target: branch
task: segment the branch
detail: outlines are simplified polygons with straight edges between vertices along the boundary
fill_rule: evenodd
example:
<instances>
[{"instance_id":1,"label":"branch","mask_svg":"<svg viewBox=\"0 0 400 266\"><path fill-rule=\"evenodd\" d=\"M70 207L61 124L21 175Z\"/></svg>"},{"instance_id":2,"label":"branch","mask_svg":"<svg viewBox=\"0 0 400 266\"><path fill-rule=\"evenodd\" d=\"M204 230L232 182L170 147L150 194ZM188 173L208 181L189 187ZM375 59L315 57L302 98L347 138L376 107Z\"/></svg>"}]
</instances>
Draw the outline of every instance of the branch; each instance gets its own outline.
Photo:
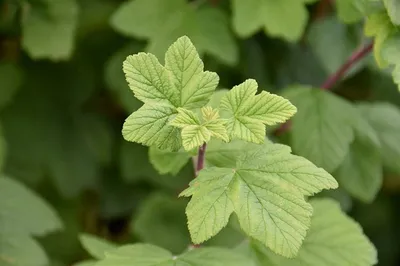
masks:
<instances>
[{"instance_id":1,"label":"branch","mask_svg":"<svg viewBox=\"0 0 400 266\"><path fill-rule=\"evenodd\" d=\"M319 87L323 90L331 90L335 84L341 80L351 69L353 66L370 53L373 49L373 41L367 45L355 51L337 71L327 78L327 80ZM292 122L288 121L281 125L274 133L275 136L279 136L290 129L291 123Z\"/></svg>"},{"instance_id":2,"label":"branch","mask_svg":"<svg viewBox=\"0 0 400 266\"><path fill-rule=\"evenodd\" d=\"M341 67L332 75L325 81L321 87L321 89L325 90L329 90L340 80L341 80L344 75L348 73L351 68L358 62L371 52L373 49L373 42L372 42L367 45L355 51Z\"/></svg>"}]
</instances>

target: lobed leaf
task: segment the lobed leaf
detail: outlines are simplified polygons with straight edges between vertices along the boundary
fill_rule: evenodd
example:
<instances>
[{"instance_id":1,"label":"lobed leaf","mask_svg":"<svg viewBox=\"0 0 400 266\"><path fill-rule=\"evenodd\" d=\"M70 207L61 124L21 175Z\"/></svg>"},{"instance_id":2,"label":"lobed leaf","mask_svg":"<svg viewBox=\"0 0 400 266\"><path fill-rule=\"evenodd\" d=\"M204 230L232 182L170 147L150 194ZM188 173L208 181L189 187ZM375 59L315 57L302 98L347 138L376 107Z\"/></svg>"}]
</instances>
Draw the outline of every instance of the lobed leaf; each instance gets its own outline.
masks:
<instances>
[{"instance_id":1,"label":"lobed leaf","mask_svg":"<svg viewBox=\"0 0 400 266\"><path fill-rule=\"evenodd\" d=\"M218 83L218 77L216 73L203 71L203 64L192 43L188 37L182 36L167 50L165 67L160 64L154 55L142 53L130 56L124 62L124 71L130 87L137 98L146 104L127 118L124 124L122 132L125 139L129 141L140 143L147 146L151 146L176 152L182 146L179 131L170 124L171 120L184 119L184 114L188 115L191 111L186 109L201 107L209 101ZM203 127L193 127L181 130L184 136L184 147L189 150L199 143L208 139L209 132ZM197 122L192 120L192 125Z\"/></svg>"},{"instance_id":2,"label":"lobed leaf","mask_svg":"<svg viewBox=\"0 0 400 266\"><path fill-rule=\"evenodd\" d=\"M310 218L312 214L312 208L304 199L304 195L311 195L324 189L337 188L337 183L334 178L322 169L316 167L304 158L290 154L290 147L277 144L266 144L261 147L246 152L236 160L236 164L233 168L211 167L201 170L199 175L180 196L192 197L186 209L189 229L193 243L201 243L218 233L227 223L232 212L235 212L238 217L241 228L251 237L260 241L275 252L286 257L295 257L305 236L310 223Z\"/></svg>"},{"instance_id":3,"label":"lobed leaf","mask_svg":"<svg viewBox=\"0 0 400 266\"><path fill-rule=\"evenodd\" d=\"M297 109L287 100L279 96L263 91L260 94L256 95L258 83L253 79L249 79L234 88L225 94L221 100L220 109L229 111L229 118L227 122L227 129L231 138L237 138L251 142L258 143L263 143L266 135L265 125L274 125L278 123L283 123L296 113Z\"/></svg>"},{"instance_id":4,"label":"lobed leaf","mask_svg":"<svg viewBox=\"0 0 400 266\"><path fill-rule=\"evenodd\" d=\"M339 204L332 200L328 199L313 199L311 201L314 211L311 223L311 227L297 257L292 259L287 259L274 254L258 243L253 242L249 248L258 261L268 261L267 265L276 266L298 266L302 265L313 266L358 266L375 265L377 262L377 252L374 246L364 234L360 225L341 211Z\"/></svg>"}]
</instances>

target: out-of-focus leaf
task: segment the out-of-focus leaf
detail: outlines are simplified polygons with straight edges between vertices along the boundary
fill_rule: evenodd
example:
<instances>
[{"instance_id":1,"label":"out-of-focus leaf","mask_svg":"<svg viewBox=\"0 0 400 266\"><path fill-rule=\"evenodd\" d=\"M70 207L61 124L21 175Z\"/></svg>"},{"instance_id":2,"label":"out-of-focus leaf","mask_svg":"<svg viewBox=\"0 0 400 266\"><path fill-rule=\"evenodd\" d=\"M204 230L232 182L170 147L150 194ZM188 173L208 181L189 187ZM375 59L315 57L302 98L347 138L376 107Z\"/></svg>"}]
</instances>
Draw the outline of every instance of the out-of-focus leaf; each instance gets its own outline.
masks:
<instances>
[{"instance_id":1,"label":"out-of-focus leaf","mask_svg":"<svg viewBox=\"0 0 400 266\"><path fill-rule=\"evenodd\" d=\"M133 218L131 224L132 232L138 235L143 242L152 244L171 250L173 253L178 254L186 249L190 243L190 237L186 227L186 222L185 209L187 202L186 200L180 199L162 194L153 194L146 199L141 205L137 213Z\"/></svg>"},{"instance_id":2,"label":"out-of-focus leaf","mask_svg":"<svg viewBox=\"0 0 400 266\"><path fill-rule=\"evenodd\" d=\"M63 60L67 59L72 55L74 48L74 40L76 29L78 22L78 5L75 0L40 0L38 1L31 1L25 2L24 11L24 16L22 22L22 35L23 33L22 45L31 57L35 59L40 59Z\"/></svg>"},{"instance_id":3,"label":"out-of-focus leaf","mask_svg":"<svg viewBox=\"0 0 400 266\"><path fill-rule=\"evenodd\" d=\"M135 98L126 81L125 76L122 69L122 64L128 55L131 55L138 52L142 49L140 44L132 43L114 53L106 63L104 71L104 77L107 87L112 93L118 102L128 114L140 108L142 104L140 101Z\"/></svg>"},{"instance_id":4,"label":"out-of-focus leaf","mask_svg":"<svg viewBox=\"0 0 400 266\"><path fill-rule=\"evenodd\" d=\"M15 94L21 85L23 81L23 77L22 72L18 66L14 64L8 63L0 63L0 85L0 108L2 108L6 105L9 104Z\"/></svg>"},{"instance_id":5,"label":"out-of-focus leaf","mask_svg":"<svg viewBox=\"0 0 400 266\"><path fill-rule=\"evenodd\" d=\"M116 245L104 239L100 238L96 236L85 233L84 233L79 236L79 239L81 243L87 252L92 256L97 259L103 259L105 256L105 252L110 250L117 247L116 246Z\"/></svg>"},{"instance_id":6,"label":"out-of-focus leaf","mask_svg":"<svg viewBox=\"0 0 400 266\"><path fill-rule=\"evenodd\" d=\"M162 0L131 0L121 5L113 15L111 19L111 24L116 30L125 35L138 38L148 39L149 43L146 50L151 53L162 59L168 47L180 36L186 35L192 40L200 54L207 53L212 55L219 59L220 61L229 65L234 65L238 59L238 50L234 39L229 29L228 19L222 11L216 8L204 7L195 8L183 0L173 0L166 2Z\"/></svg>"}]
</instances>

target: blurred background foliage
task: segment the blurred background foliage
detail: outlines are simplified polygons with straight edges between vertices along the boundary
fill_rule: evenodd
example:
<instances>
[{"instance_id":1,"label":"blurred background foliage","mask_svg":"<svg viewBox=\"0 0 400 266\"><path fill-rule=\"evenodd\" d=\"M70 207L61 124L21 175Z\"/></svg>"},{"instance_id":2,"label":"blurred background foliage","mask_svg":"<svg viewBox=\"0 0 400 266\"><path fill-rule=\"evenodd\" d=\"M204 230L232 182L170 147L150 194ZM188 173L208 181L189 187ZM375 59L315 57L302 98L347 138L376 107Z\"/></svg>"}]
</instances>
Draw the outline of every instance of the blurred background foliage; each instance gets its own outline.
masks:
<instances>
[{"instance_id":1,"label":"blurred background foliage","mask_svg":"<svg viewBox=\"0 0 400 266\"><path fill-rule=\"evenodd\" d=\"M0 0L0 112L1 126L0 156L3 175L34 191L57 211L64 227L49 234L34 234L47 254L43 254L34 247L13 247L28 260L23 266L67 266L90 256L82 249L78 237L80 233L86 232L120 243L140 241L156 244L178 253L185 249L190 242L184 210L187 202L176 197L194 176L193 167L190 161L177 176L159 174L149 161L148 148L123 140L120 130L126 117L142 105L133 96L124 78L122 63L127 55L143 51L153 52L163 61L162 56L167 48L177 37L186 34L192 39L204 60L206 69L220 74L220 88L230 88L248 78L255 78L262 89L279 94L283 88L292 84L305 84L317 87L331 74L365 41L362 22L347 25L340 20L338 6L328 0L312 1L306 6L309 16L306 29L300 36L290 32L286 35L267 33L232 25L233 15L231 1L140 0ZM400 185L400 173L385 173L383 186L375 200L368 204L355 199L342 189L324 194L339 200L352 217L358 221L378 249L380 266L400 265L399 197ZM383 101L400 106L400 95L389 73L377 67L370 55L357 65L335 89L334 93L352 101ZM206 244L233 247L242 241L242 235L235 230L236 225L233 219L231 224ZM39 217L40 213L26 214L20 209L23 219L46 219L46 215ZM28 211L35 201L15 196ZM0 240L0 253L10 247L8 242ZM0 266L16 265L6 259L0 257ZM55 219L49 216L54 228L61 227ZM2 191L0 186L0 201L9 200ZM295 19L286 15L285 20Z\"/></svg>"}]
</instances>

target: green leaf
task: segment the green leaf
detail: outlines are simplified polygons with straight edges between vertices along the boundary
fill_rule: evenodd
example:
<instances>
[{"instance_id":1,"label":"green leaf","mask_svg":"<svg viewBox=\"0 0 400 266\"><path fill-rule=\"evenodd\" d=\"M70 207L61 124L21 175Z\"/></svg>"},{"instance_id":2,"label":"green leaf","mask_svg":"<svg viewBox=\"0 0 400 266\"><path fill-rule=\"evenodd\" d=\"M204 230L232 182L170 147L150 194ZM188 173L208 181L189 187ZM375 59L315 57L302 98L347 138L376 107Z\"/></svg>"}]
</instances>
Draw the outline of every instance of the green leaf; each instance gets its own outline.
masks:
<instances>
[{"instance_id":1,"label":"green leaf","mask_svg":"<svg viewBox=\"0 0 400 266\"><path fill-rule=\"evenodd\" d=\"M29 236L25 234L10 234L5 228L1 228L0 233L0 266L43 266L48 265L49 261L45 252L38 242Z\"/></svg>"},{"instance_id":2,"label":"green leaf","mask_svg":"<svg viewBox=\"0 0 400 266\"><path fill-rule=\"evenodd\" d=\"M396 0L383 0L383 2L385 6L391 21L393 24L399 26L400 24L400 2Z\"/></svg>"},{"instance_id":3,"label":"green leaf","mask_svg":"<svg viewBox=\"0 0 400 266\"><path fill-rule=\"evenodd\" d=\"M257 243L252 243L253 254L257 255L259 261L269 261L267 265L276 266L297 266L301 265L314 266L356 266L375 265L377 262L377 251L373 245L364 234L360 225L341 211L339 204L332 200L326 199L315 199L311 201L314 211L311 223L311 227L297 257L293 259L287 259L276 255Z\"/></svg>"},{"instance_id":4,"label":"green leaf","mask_svg":"<svg viewBox=\"0 0 400 266\"><path fill-rule=\"evenodd\" d=\"M0 95L0 108L2 108L11 102L12 99L18 89L22 83L23 76L21 71L17 65L8 63L1 63L0 66L0 82L1 86Z\"/></svg>"},{"instance_id":5,"label":"green leaf","mask_svg":"<svg viewBox=\"0 0 400 266\"><path fill-rule=\"evenodd\" d=\"M146 104L130 115L126 120L123 126L122 133L125 139L131 142L135 142L143 144L147 146L151 146L153 145L161 149L176 151L181 147L181 141L178 129L167 124L176 110L172 107L156 105L157 104Z\"/></svg>"},{"instance_id":6,"label":"green leaf","mask_svg":"<svg viewBox=\"0 0 400 266\"><path fill-rule=\"evenodd\" d=\"M46 0L30 1L31 4L26 4L25 12L22 22L22 46L33 59L40 59L63 60L70 58L73 52L74 46L74 39L76 30L78 23L78 5L75 0L62 0L58 1Z\"/></svg>"},{"instance_id":7,"label":"green leaf","mask_svg":"<svg viewBox=\"0 0 400 266\"><path fill-rule=\"evenodd\" d=\"M316 23L313 23L308 30L307 39L311 46L312 50L318 58L328 75L335 73L359 46L362 32L359 31L358 28L353 27L343 24L334 17L328 17ZM361 60L361 61L353 65L350 71L346 72L346 78L358 72L365 64L367 60ZM337 45L339 41L341 45ZM328 49L330 53L326 53ZM327 31L331 34L326 34Z\"/></svg>"},{"instance_id":8,"label":"green leaf","mask_svg":"<svg viewBox=\"0 0 400 266\"><path fill-rule=\"evenodd\" d=\"M116 245L104 239L100 238L96 236L85 233L81 233L83 234L80 234L79 239L81 243L87 252L94 258L99 259L103 259L105 256L105 252L113 249L116 248Z\"/></svg>"},{"instance_id":9,"label":"green leaf","mask_svg":"<svg viewBox=\"0 0 400 266\"><path fill-rule=\"evenodd\" d=\"M126 266L130 265L141 266L176 266L180 265L195 266L213 266L217 263L222 265L241 266L249 265L247 258L230 250L221 248L198 248L178 256L174 256L167 250L148 244L136 244L132 245L127 245L106 254L106 258L95 265L100 266Z\"/></svg>"},{"instance_id":10,"label":"green leaf","mask_svg":"<svg viewBox=\"0 0 400 266\"><path fill-rule=\"evenodd\" d=\"M187 160L182 163L184 165L176 175L160 175L153 166L153 162L148 147L135 143L127 142L123 140L121 144L119 158L118 160L122 178L127 182L132 183L143 180L148 181L155 185L174 191L180 191L194 178L193 164ZM118 195L122 188L116 188L116 194ZM165 150L161 150L169 156L170 152ZM127 191L127 196L134 192ZM167 157L162 158L167 162ZM183 152L183 148L178 151ZM154 146L149 149L155 148Z\"/></svg>"},{"instance_id":11,"label":"green leaf","mask_svg":"<svg viewBox=\"0 0 400 266\"><path fill-rule=\"evenodd\" d=\"M193 243L201 243L218 233L227 223L232 212L238 216L240 225L247 235L260 241L277 253L287 257L294 257L298 251L309 227L312 208L304 199L304 195L312 195L324 189L337 188L337 183L334 178L322 169L316 167L304 158L290 154L290 147L278 144L267 143L257 149L243 153L237 160L234 168L210 167L202 170L197 178L191 182L190 187L181 193L181 196L192 196L191 200L186 209L189 229Z\"/></svg>"},{"instance_id":12,"label":"green leaf","mask_svg":"<svg viewBox=\"0 0 400 266\"><path fill-rule=\"evenodd\" d=\"M250 151L250 150L259 148L259 145L240 140L233 140L228 143L215 139L212 139L207 147L205 159L206 161L206 165L210 166L223 167L230 167L235 168L237 158L244 152Z\"/></svg>"},{"instance_id":13,"label":"green leaf","mask_svg":"<svg viewBox=\"0 0 400 266\"><path fill-rule=\"evenodd\" d=\"M0 216L1 232L20 234L31 234L37 236L42 236L61 229L62 225L61 221L51 206L47 203L38 195L20 183L12 179L4 177L0 177Z\"/></svg>"},{"instance_id":14,"label":"green leaf","mask_svg":"<svg viewBox=\"0 0 400 266\"><path fill-rule=\"evenodd\" d=\"M381 12L379 13L375 13L367 17L365 25L365 35L370 37L374 37L374 53L375 59L379 67L383 68L387 66L388 63L383 59L381 54L382 52L382 48L384 44L387 39L395 30L395 29L390 20L386 12Z\"/></svg>"},{"instance_id":15,"label":"green leaf","mask_svg":"<svg viewBox=\"0 0 400 266\"><path fill-rule=\"evenodd\" d=\"M96 260L84 260L86 261L82 261L75 264L72 266L95 266L97 262Z\"/></svg>"},{"instance_id":16,"label":"green leaf","mask_svg":"<svg viewBox=\"0 0 400 266\"><path fill-rule=\"evenodd\" d=\"M178 174L181 169L185 166L192 155L196 155L188 152L182 149L176 152L172 152L164 150L161 150L153 146L149 150L149 158L152 165L157 170L159 174L170 174L174 175Z\"/></svg>"},{"instance_id":17,"label":"green leaf","mask_svg":"<svg viewBox=\"0 0 400 266\"><path fill-rule=\"evenodd\" d=\"M292 120L292 143L294 152L309 159L318 166L323 168L330 172L334 171L345 158L349 150L349 147L354 138L353 129L352 125L355 115L355 110L351 104L335 95L331 93L322 90L305 87L294 87L284 96L291 100L297 107L298 111Z\"/></svg>"},{"instance_id":18,"label":"green leaf","mask_svg":"<svg viewBox=\"0 0 400 266\"><path fill-rule=\"evenodd\" d=\"M364 18L363 7L363 2L367 2L363 0L338 0L336 1L335 1L337 13L340 20L345 23L349 24L358 22Z\"/></svg>"},{"instance_id":19,"label":"green leaf","mask_svg":"<svg viewBox=\"0 0 400 266\"><path fill-rule=\"evenodd\" d=\"M145 103L140 109L129 116L124 124L122 132L125 139L129 141L136 142L149 146L155 146L161 149L166 149L172 151L177 151L181 146L181 142L179 134L179 130L170 125L169 122L177 112L177 108L194 108L203 106L208 102L216 87L219 79L217 74L212 72L203 71L203 64L197 53L195 48L188 37L185 36L178 39L168 50L166 54L165 67L161 66L154 55L141 53L127 57L123 68L128 82L132 90L137 98ZM191 129L187 136L195 136L204 129ZM185 141L185 147L189 147L187 139Z\"/></svg>"},{"instance_id":20,"label":"green leaf","mask_svg":"<svg viewBox=\"0 0 400 266\"><path fill-rule=\"evenodd\" d=\"M140 240L147 243L156 245L170 250L174 253L179 253L186 249L190 243L190 237L186 227L185 207L188 202L160 193L156 193L149 196L141 205L131 223L132 232L139 236Z\"/></svg>"},{"instance_id":21,"label":"green leaf","mask_svg":"<svg viewBox=\"0 0 400 266\"><path fill-rule=\"evenodd\" d=\"M386 39L382 46L381 54L383 59L387 62L394 65L394 68L392 72L393 79L395 83L399 86L399 91L400 89L400 52L398 48L398 47L400 43L400 35L397 33L392 35Z\"/></svg>"},{"instance_id":22,"label":"green leaf","mask_svg":"<svg viewBox=\"0 0 400 266\"><path fill-rule=\"evenodd\" d=\"M245 1L237 0L233 0L233 25L236 32L240 37L247 38L254 34L261 28L269 35L286 39L286 40L294 42L300 39L305 29L308 19L308 13L305 5L310 1L304 0L294 1L286 0L275 1L273 0L251 0Z\"/></svg>"},{"instance_id":23,"label":"green leaf","mask_svg":"<svg viewBox=\"0 0 400 266\"><path fill-rule=\"evenodd\" d=\"M121 5L119 9L114 13L111 19L111 24L114 29L123 34L132 37L149 40L146 50L161 59L169 46L179 37L183 35L187 35L192 39L200 54L207 53L215 57L222 62L229 65L235 65L238 59L238 49L233 36L229 29L229 22L227 16L221 10L211 7L197 7L183 0L172 0L167 3L162 0L131 0Z\"/></svg>"},{"instance_id":24,"label":"green leaf","mask_svg":"<svg viewBox=\"0 0 400 266\"><path fill-rule=\"evenodd\" d=\"M375 131L380 141L381 145L381 153L384 166L390 170L400 173L400 161L397 159L400 158L400 111L397 107L387 103L375 103L373 104L364 104L360 105L360 109L362 113L372 127Z\"/></svg>"},{"instance_id":25,"label":"green leaf","mask_svg":"<svg viewBox=\"0 0 400 266\"><path fill-rule=\"evenodd\" d=\"M210 142L211 136L224 140L226 142L230 141L225 125L226 121L219 118L218 110L215 110L208 106L201 109L203 117L204 122L201 122L197 115L193 112L182 108L178 108L178 115L169 124L182 129L181 134L182 137L183 147L188 151L200 146L204 143Z\"/></svg>"},{"instance_id":26,"label":"green leaf","mask_svg":"<svg viewBox=\"0 0 400 266\"><path fill-rule=\"evenodd\" d=\"M368 203L374 200L382 185L383 178L382 167L382 163L380 151L380 143L377 135L374 130L363 117L360 117L357 125L356 136L345 159L336 171L335 175L341 187L348 191L353 196L363 201Z\"/></svg>"},{"instance_id":27,"label":"green leaf","mask_svg":"<svg viewBox=\"0 0 400 266\"><path fill-rule=\"evenodd\" d=\"M251 142L258 143L264 143L266 132L265 125L274 125L278 123L283 123L295 114L297 110L289 101L279 96L263 91L257 95L257 82L251 78L241 84L236 86L222 97L220 109L229 111L229 117L227 125L228 132L231 138L237 138Z\"/></svg>"}]
</instances>

